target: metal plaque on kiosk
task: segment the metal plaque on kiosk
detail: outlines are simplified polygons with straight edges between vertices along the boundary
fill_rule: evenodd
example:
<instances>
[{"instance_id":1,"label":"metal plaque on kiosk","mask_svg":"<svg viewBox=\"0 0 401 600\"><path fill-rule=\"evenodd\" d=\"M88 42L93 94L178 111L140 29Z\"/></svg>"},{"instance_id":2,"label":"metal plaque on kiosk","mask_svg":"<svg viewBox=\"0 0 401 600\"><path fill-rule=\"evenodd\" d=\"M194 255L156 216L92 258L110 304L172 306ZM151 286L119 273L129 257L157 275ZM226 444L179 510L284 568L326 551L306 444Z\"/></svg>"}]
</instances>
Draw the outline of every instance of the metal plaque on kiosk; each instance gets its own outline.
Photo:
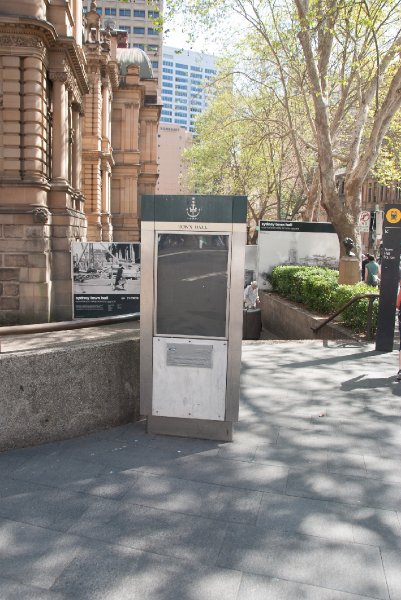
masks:
<instances>
[{"instance_id":1,"label":"metal plaque on kiosk","mask_svg":"<svg viewBox=\"0 0 401 600\"><path fill-rule=\"evenodd\" d=\"M141 284L141 414L147 415L148 432L230 441L232 437L233 424L238 418L242 324L243 273L246 238L246 197L228 196L152 196L142 196L141 205L142 278Z\"/></svg>"}]
</instances>

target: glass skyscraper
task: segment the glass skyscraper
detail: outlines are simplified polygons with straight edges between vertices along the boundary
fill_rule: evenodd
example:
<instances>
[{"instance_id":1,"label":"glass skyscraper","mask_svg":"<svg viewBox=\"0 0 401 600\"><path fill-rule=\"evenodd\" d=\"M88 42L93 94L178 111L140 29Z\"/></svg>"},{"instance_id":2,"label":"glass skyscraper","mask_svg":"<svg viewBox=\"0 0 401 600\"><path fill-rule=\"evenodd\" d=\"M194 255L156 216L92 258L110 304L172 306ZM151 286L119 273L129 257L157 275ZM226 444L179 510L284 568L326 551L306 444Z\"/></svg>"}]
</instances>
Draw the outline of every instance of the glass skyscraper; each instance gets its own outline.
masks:
<instances>
[{"instance_id":1,"label":"glass skyscraper","mask_svg":"<svg viewBox=\"0 0 401 600\"><path fill-rule=\"evenodd\" d=\"M216 60L214 56L171 47L163 46L162 76L162 97L163 107L160 122L177 124L189 132L195 132L195 118L207 108L209 93L207 84L216 75Z\"/></svg>"}]
</instances>

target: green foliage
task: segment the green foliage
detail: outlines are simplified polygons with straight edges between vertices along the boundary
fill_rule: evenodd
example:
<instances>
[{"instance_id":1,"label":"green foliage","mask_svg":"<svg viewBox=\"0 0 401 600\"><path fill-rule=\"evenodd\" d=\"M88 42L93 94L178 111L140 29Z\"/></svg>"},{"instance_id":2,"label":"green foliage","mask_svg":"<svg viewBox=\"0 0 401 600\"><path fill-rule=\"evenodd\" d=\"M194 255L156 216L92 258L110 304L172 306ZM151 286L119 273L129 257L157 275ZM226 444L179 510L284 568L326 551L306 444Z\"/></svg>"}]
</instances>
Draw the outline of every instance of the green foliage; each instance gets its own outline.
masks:
<instances>
[{"instance_id":1,"label":"green foliage","mask_svg":"<svg viewBox=\"0 0 401 600\"><path fill-rule=\"evenodd\" d=\"M278 218L285 218L280 202L287 192L292 215L297 214L304 203L303 217L310 219L315 207L319 219L320 201L341 240L350 236L354 239L359 253L360 234L356 225L360 207L360 185L370 173L383 140L383 150L375 170L375 176L386 185L399 181L400 165L400 128L395 121L390 131L388 126L397 114L401 101L399 90L401 75L399 53L401 42L399 0L366 0L362 2L321 0L284 0L280 2L273 0L171 0L167 5L170 11L181 10L185 15L185 25L194 35L207 29L221 39L230 34L231 45L236 41L238 54L233 73L234 82L241 80L243 91L262 100L257 108L238 113L232 122L242 123L253 119L256 134L247 138L264 140L265 160L271 167L274 179L274 193L269 196L276 203ZM346 201L339 205L334 173L339 169L345 169L345 187ZM244 146L238 146L230 164L239 167L237 160L245 157ZM246 182L250 190L255 189L248 170L235 181ZM313 173L319 172L321 191L315 189ZM293 193L281 187L295 181ZM285 142L284 152L276 152L280 141ZM215 129L215 140L218 145L221 129ZM253 205L259 205L260 200L257 196ZM273 210L269 197L269 211Z\"/></svg>"},{"instance_id":2,"label":"green foliage","mask_svg":"<svg viewBox=\"0 0 401 600\"><path fill-rule=\"evenodd\" d=\"M377 293L377 289L367 285L362 282L354 285L338 285L338 272L327 268L319 267L295 266L279 266L273 269L271 280L273 289L288 299L304 304L308 308L321 314L329 314L338 310L355 296L368 293ZM366 332L367 320L367 311L369 302L367 298L363 298L353 304L341 313L341 318L346 326L357 332ZM373 327L376 328L378 303L376 299L373 304Z\"/></svg>"},{"instance_id":3,"label":"green foliage","mask_svg":"<svg viewBox=\"0 0 401 600\"><path fill-rule=\"evenodd\" d=\"M277 106L275 94L269 92L260 84L255 84L254 89L237 87L238 79L233 75L231 62L227 61L221 67L218 78L211 86L214 92L208 108L196 121L197 135L191 148L184 153L188 163L189 181L190 187L199 193L243 194L248 196L249 204L249 224L252 229L262 218L293 218L306 199L299 181L296 162L285 123L283 123L281 107Z\"/></svg>"}]
</instances>

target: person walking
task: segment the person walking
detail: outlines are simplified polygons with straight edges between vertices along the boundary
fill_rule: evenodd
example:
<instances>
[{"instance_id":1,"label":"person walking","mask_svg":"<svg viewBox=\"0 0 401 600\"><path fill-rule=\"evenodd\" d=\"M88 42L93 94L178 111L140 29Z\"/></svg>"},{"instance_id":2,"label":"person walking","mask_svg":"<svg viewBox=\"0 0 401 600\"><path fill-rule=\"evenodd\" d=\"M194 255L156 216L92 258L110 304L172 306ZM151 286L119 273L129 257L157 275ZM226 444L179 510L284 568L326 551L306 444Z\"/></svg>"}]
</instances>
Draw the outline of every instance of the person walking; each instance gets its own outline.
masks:
<instances>
[{"instance_id":1,"label":"person walking","mask_svg":"<svg viewBox=\"0 0 401 600\"><path fill-rule=\"evenodd\" d=\"M366 265L368 261L367 255L363 254L362 253L361 270L361 281L365 282L365 277Z\"/></svg>"},{"instance_id":2,"label":"person walking","mask_svg":"<svg viewBox=\"0 0 401 600\"><path fill-rule=\"evenodd\" d=\"M120 284L123 289L126 281L123 278L123 272L124 268L122 264L120 263L116 274L114 286L113 290L119 289Z\"/></svg>"},{"instance_id":3,"label":"person walking","mask_svg":"<svg viewBox=\"0 0 401 600\"><path fill-rule=\"evenodd\" d=\"M378 287L380 283L380 266L376 261L374 256L370 254L367 255L368 261L365 266L365 283L373 287Z\"/></svg>"}]
</instances>

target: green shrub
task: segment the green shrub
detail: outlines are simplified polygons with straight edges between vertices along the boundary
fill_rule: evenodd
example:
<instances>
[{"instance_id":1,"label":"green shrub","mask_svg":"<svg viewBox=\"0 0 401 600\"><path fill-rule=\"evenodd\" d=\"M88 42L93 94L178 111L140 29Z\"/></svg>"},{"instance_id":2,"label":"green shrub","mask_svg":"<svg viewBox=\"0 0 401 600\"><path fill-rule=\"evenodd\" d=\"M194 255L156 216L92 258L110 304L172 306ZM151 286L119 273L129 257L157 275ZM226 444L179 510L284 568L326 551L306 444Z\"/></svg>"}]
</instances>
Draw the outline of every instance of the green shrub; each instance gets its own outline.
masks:
<instances>
[{"instance_id":1,"label":"green shrub","mask_svg":"<svg viewBox=\"0 0 401 600\"><path fill-rule=\"evenodd\" d=\"M352 298L358 294L377 293L377 289L360 282L354 285L338 285L338 272L324 267L286 266L280 266L273 269L271 281L274 290L289 299L304 304L307 308L322 314L330 314L338 310ZM367 323L368 299L364 298L354 303L342 312L340 316L345 325L357 332L366 331ZM376 330L378 306L378 299L373 302L373 329Z\"/></svg>"}]
</instances>

